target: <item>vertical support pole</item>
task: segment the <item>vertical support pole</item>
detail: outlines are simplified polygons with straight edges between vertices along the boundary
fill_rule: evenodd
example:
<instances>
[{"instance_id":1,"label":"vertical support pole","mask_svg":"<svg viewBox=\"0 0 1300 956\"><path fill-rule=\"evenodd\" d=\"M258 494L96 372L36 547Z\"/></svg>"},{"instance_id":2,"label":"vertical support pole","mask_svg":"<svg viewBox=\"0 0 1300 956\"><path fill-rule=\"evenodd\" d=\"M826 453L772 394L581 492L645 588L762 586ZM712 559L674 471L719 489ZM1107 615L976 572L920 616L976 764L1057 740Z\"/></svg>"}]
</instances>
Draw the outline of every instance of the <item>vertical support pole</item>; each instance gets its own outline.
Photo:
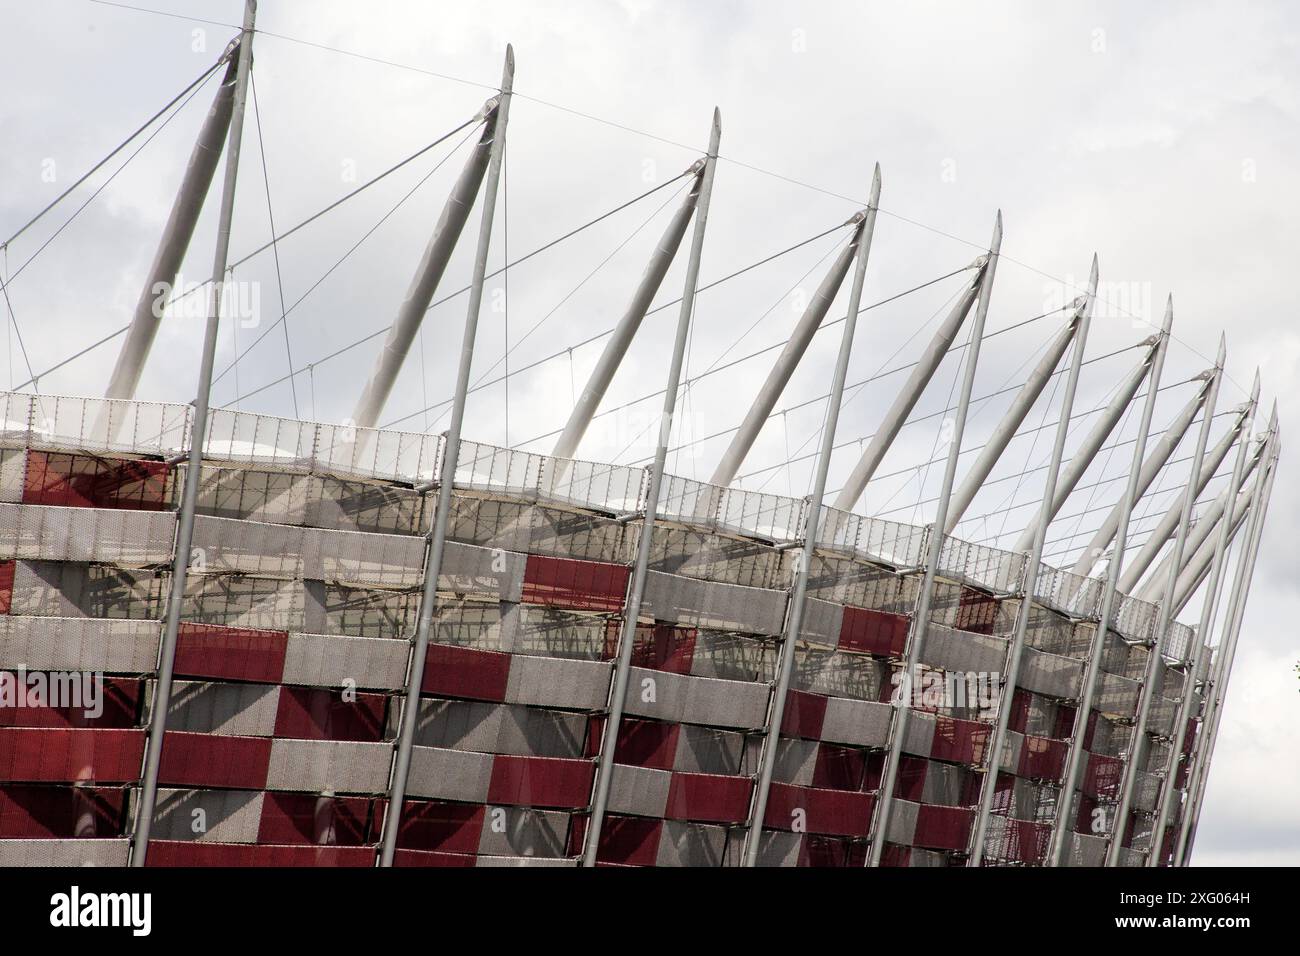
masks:
<instances>
[{"instance_id":1,"label":"vertical support pole","mask_svg":"<svg viewBox=\"0 0 1300 956\"><path fill-rule=\"evenodd\" d=\"M910 687L910 678L919 661L927 628L935 580L944 539L942 532L953 487L978 361L1003 232L1001 210L998 211L989 251L981 272L976 314L966 358L967 363L935 517L928 538L929 555L910 630L902 688ZM887 836L893 795L910 709L910 699L896 702L897 712L892 723L889 749L886 758L874 821L872 826L867 866L879 866Z\"/></svg>"},{"instance_id":2,"label":"vertical support pole","mask_svg":"<svg viewBox=\"0 0 1300 956\"><path fill-rule=\"evenodd\" d=\"M991 746L987 752L987 770L981 788L968 865L978 867L983 861L986 836L1007 733L1022 653L1033 608L1036 579L1040 566L1062 461L1083 361L1098 281L1098 262L1095 254L1092 263L1087 294L1081 312L1062 403L1039 516L1029 557L1023 577L1023 596L1017 617L1015 630L1008 652L1008 668L1003 680Z\"/></svg>"},{"instance_id":3,"label":"vertical support pole","mask_svg":"<svg viewBox=\"0 0 1300 956\"><path fill-rule=\"evenodd\" d=\"M240 43L234 97L213 266L211 306L205 328L198 389L195 397L193 427L177 533L166 621L159 652L157 674L142 777L140 798L137 806L129 866L144 867L158 789L158 775L170 701L176 645L192 543L195 509L202 468L203 450L233 212L256 9L256 0L246 0Z\"/></svg>"},{"instance_id":4,"label":"vertical support pole","mask_svg":"<svg viewBox=\"0 0 1300 956\"><path fill-rule=\"evenodd\" d=\"M857 238L857 261L822 433L802 550L789 607L786 626L779 654L778 675L770 705L766 736L762 746L759 769L751 802L749 830L744 853L744 866L751 867L757 865L761 844L762 830L779 740L785 702L793 669L796 645L801 628L810 566L817 547L823 500L853 342L877 214L881 186L880 167L876 164L869 201Z\"/></svg>"},{"instance_id":5,"label":"vertical support pole","mask_svg":"<svg viewBox=\"0 0 1300 956\"><path fill-rule=\"evenodd\" d=\"M1139 769L1146 747L1146 732L1153 701L1163 684L1163 652L1166 644L1177 577L1187 536L1195 494L1191 490L1201 470L1222 379L1226 352L1226 340L1221 336L1213 383L1205 405L1190 472L1188 493L1184 497L1165 594L1159 606L1137 718L1129 748L1129 758L1124 767L1120 800L1110 836L1106 862L1107 866L1116 866L1121 852Z\"/></svg>"},{"instance_id":6,"label":"vertical support pole","mask_svg":"<svg viewBox=\"0 0 1300 956\"><path fill-rule=\"evenodd\" d=\"M442 470L438 487L438 497L423 584L391 778L389 799L384 821L379 866L391 867L395 853L406 789L432 620L437 604L437 584L444 550L479 315L480 311L498 189L515 66L512 46L507 45L500 97L486 183L484 187L483 205L452 410L445 446Z\"/></svg>"},{"instance_id":7,"label":"vertical support pole","mask_svg":"<svg viewBox=\"0 0 1300 956\"><path fill-rule=\"evenodd\" d=\"M1281 448L1275 448L1267 479L1258 498L1252 505L1246 540L1239 557L1213 677L1211 683L1213 690L1212 703L1201 730L1205 737L1195 771L1195 785L1189 788L1190 796L1186 818L1180 837L1175 863L1179 866L1186 865L1192 850L1220 723L1223 705L1234 659L1242 619L1262 535L1263 526L1271 494L1277 453ZM1273 441L1278 441L1275 429ZM1276 405L1273 418L1276 423Z\"/></svg>"},{"instance_id":8,"label":"vertical support pole","mask_svg":"<svg viewBox=\"0 0 1300 956\"><path fill-rule=\"evenodd\" d=\"M1220 579L1229 541L1232 522L1232 503L1244 468L1249 442L1249 425L1238 433L1238 446L1229 483L1229 505L1226 513L1219 522L1208 584L1195 637L1192 643L1182 696L1174 725L1175 737L1166 766L1157 819L1153 832L1153 851L1148 858L1148 866L1160 865L1165 832L1176 794L1175 779L1182 752L1182 744L1191 715L1191 703L1195 687L1196 674L1200 663L1202 650L1211 631L1217 604ZM1253 410L1246 415L1248 422ZM1192 783L1189 775L1187 783Z\"/></svg>"},{"instance_id":9,"label":"vertical support pole","mask_svg":"<svg viewBox=\"0 0 1300 956\"><path fill-rule=\"evenodd\" d=\"M1149 435L1171 333L1173 302L1169 299L1157 347L1152 355L1146 395L1124 494L1119 506L1115 548L1105 574L1097 627L1084 677L1084 683L1069 747L1063 785L1059 795L1047 862L1052 866L1062 866L1070 843L1074 797L1084 757L1084 739L1099 681L1119 573L1125 556L1129 522L1139 494L1139 472Z\"/></svg>"},{"instance_id":10,"label":"vertical support pole","mask_svg":"<svg viewBox=\"0 0 1300 956\"><path fill-rule=\"evenodd\" d=\"M698 280L702 251L721 134L720 111L715 108L709 145L696 203L696 215L664 401L654 462L650 471L645 507L636 560L618 641L618 654L601 746L597 759L592 808L586 831L582 866L595 866L614 768L614 757L627 689L638 617L643 596L660 494Z\"/></svg>"}]
</instances>

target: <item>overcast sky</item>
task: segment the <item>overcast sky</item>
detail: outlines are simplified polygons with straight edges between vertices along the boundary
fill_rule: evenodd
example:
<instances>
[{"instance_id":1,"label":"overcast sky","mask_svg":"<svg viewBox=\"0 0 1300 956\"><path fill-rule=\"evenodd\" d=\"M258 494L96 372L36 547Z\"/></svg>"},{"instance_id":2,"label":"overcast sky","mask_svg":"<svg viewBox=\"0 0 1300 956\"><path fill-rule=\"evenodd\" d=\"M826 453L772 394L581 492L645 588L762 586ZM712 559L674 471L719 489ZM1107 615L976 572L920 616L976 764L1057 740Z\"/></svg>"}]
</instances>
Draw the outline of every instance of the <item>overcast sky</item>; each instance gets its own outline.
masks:
<instances>
[{"instance_id":1,"label":"overcast sky","mask_svg":"<svg viewBox=\"0 0 1300 956\"><path fill-rule=\"evenodd\" d=\"M1300 196L1300 11L1283 3L910 4L681 2L262 2L255 51L256 114L246 124L231 252L236 261L271 239L268 205L279 233L472 117L499 82L506 41L518 59L506 178L491 249L493 269L675 177L703 152L713 107L722 109L722 147L700 278L708 283L841 224L866 203L873 162L881 162L884 187L864 300L871 304L965 267L986 246L998 208L1007 227L988 323L990 332L1050 313L986 343L978 366L977 397L1015 386L1066 318L1057 308L1078 293L1096 251L1103 281L1075 415L1104 404L1173 294L1176 325L1155 422L1160 429L1190 397L1226 330L1229 362L1219 412L1241 403L1258 366L1265 409L1277 398L1284 425L1299 413L1300 340L1293 323ZM337 422L349 417L382 339L327 356L389 325L465 154L462 131L277 247L237 267L247 316L224 322L217 371L265 335L215 386L214 402L267 413ZM242 16L240 0L140 1L171 17L82 0L0 1L0 239L12 233L215 61ZM214 83L208 83L123 167L139 140L0 255L10 285L0 382L15 387L128 322ZM491 282L475 356L475 382L520 366L548 360L471 396L466 437L548 452L604 341L630 294L685 182L681 179ZM1296 528L1300 498L1284 472L1277 483L1197 845L1196 863L1300 864L1300 747L1293 729L1300 704ZM682 394L670 470L706 480L803 305L847 236L842 228L699 296L686 373L696 380ZM819 333L742 470L744 487L805 495L841 325ZM942 420L960 370L957 355L945 361L861 503L866 512L922 524L942 469L918 467L942 450ZM960 535L1009 547L1041 498L1044 465L1061 388L1042 398L1016 439L969 510ZM463 294L433 308L381 420L414 431L443 429L464 317ZM850 384L914 360L968 274L963 272L865 313L858 328ZM1048 560L1069 562L1122 490L1138 416L1130 414L1052 526ZM193 398L202 328L197 312L164 321L137 397L179 403ZM612 410L662 389L676 309L649 315L602 407ZM578 455L635 464L652 452L657 396L598 418ZM902 381L897 373L848 392L829 483L837 489ZM40 379L42 392L102 395L120 338ZM1138 512L1137 544L1187 480L1190 433ZM187 284L209 278L215 229L215 188L181 271ZM963 448L981 445L1011 399L1009 392L974 405ZM452 294L469 280L472 242L462 242L439 291ZM681 295L681 260L664 281L656 305ZM1080 414L1070 446L1092 422Z\"/></svg>"}]
</instances>

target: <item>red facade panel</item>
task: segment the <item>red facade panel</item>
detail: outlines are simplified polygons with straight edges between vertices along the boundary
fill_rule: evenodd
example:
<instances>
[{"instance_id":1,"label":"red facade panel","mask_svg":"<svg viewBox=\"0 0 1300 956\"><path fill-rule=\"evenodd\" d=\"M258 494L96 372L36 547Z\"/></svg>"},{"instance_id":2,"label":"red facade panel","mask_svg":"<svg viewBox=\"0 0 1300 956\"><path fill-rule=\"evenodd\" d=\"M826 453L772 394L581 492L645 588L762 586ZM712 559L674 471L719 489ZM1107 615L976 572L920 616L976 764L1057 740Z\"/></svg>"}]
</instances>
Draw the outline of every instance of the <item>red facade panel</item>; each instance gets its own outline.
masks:
<instances>
[{"instance_id":1,"label":"red facade panel","mask_svg":"<svg viewBox=\"0 0 1300 956\"><path fill-rule=\"evenodd\" d=\"M179 626L174 671L177 676L265 683L278 683L282 678L287 645L287 633L282 631L260 630L191 623L183 623Z\"/></svg>"},{"instance_id":2,"label":"red facade panel","mask_svg":"<svg viewBox=\"0 0 1300 956\"><path fill-rule=\"evenodd\" d=\"M0 614L9 614L12 606L12 595L16 563L12 560L0 561Z\"/></svg>"},{"instance_id":3,"label":"red facade panel","mask_svg":"<svg viewBox=\"0 0 1300 956\"><path fill-rule=\"evenodd\" d=\"M474 855L403 849L398 848L394 855L394 867L456 867L463 868L477 866L477 860Z\"/></svg>"},{"instance_id":4,"label":"red facade panel","mask_svg":"<svg viewBox=\"0 0 1300 956\"><path fill-rule=\"evenodd\" d=\"M376 829L371 831L373 801L365 798L317 796L310 794L268 792L264 795L258 833L258 843L295 845L299 844L357 846L375 842Z\"/></svg>"},{"instance_id":5,"label":"red facade panel","mask_svg":"<svg viewBox=\"0 0 1300 956\"><path fill-rule=\"evenodd\" d=\"M33 785L7 784L0 787L0 839L88 838L121 836L125 821L126 790L114 788L59 787Z\"/></svg>"},{"instance_id":6,"label":"red facade panel","mask_svg":"<svg viewBox=\"0 0 1300 956\"><path fill-rule=\"evenodd\" d=\"M597 853L598 864L648 867L655 865L664 821L648 818L608 815L603 822ZM581 854L585 832L585 818L575 816L571 829L568 855L575 856Z\"/></svg>"},{"instance_id":7,"label":"red facade panel","mask_svg":"<svg viewBox=\"0 0 1300 956\"><path fill-rule=\"evenodd\" d=\"M960 630L987 635L992 634L995 628L999 599L985 593L962 586L956 620L956 628Z\"/></svg>"},{"instance_id":8,"label":"red facade panel","mask_svg":"<svg viewBox=\"0 0 1300 956\"><path fill-rule=\"evenodd\" d=\"M422 686L423 693L441 696L497 702L504 701L508 684L511 655L499 652L441 644L429 644Z\"/></svg>"},{"instance_id":9,"label":"red facade panel","mask_svg":"<svg viewBox=\"0 0 1300 956\"><path fill-rule=\"evenodd\" d=\"M624 565L556 558L530 554L527 559L521 600L525 603L548 605L575 609L605 611L619 611L623 608L630 568Z\"/></svg>"},{"instance_id":10,"label":"red facade panel","mask_svg":"<svg viewBox=\"0 0 1300 956\"><path fill-rule=\"evenodd\" d=\"M653 625L639 625L636 629L631 661L633 666L682 674L690 674L697 636L696 628L674 626L667 623L657 623ZM616 619L608 621L605 651L605 659L615 659L617 652L617 645L623 621Z\"/></svg>"},{"instance_id":11,"label":"red facade panel","mask_svg":"<svg viewBox=\"0 0 1300 956\"><path fill-rule=\"evenodd\" d=\"M404 802L401 827L398 836L398 846L407 849L471 855L478 853L486 808L481 805L451 803L439 801L409 801Z\"/></svg>"},{"instance_id":12,"label":"red facade panel","mask_svg":"<svg viewBox=\"0 0 1300 956\"><path fill-rule=\"evenodd\" d=\"M1116 797L1123 772L1123 763L1119 758L1089 753L1081 790L1087 795L1093 797Z\"/></svg>"},{"instance_id":13,"label":"red facade panel","mask_svg":"<svg viewBox=\"0 0 1300 956\"><path fill-rule=\"evenodd\" d=\"M383 740L387 697L381 694L357 693L346 699L340 690L284 686L280 690L274 733L279 738L377 742Z\"/></svg>"},{"instance_id":14,"label":"red facade panel","mask_svg":"<svg viewBox=\"0 0 1300 956\"><path fill-rule=\"evenodd\" d=\"M880 866L885 867L909 867L910 863L912 847L893 844L887 844L882 854Z\"/></svg>"},{"instance_id":15,"label":"red facade panel","mask_svg":"<svg viewBox=\"0 0 1300 956\"><path fill-rule=\"evenodd\" d=\"M1068 753L1068 743L1062 740L1026 735L1023 740L1017 773L1021 777L1059 781L1064 773L1064 768Z\"/></svg>"},{"instance_id":16,"label":"red facade panel","mask_svg":"<svg viewBox=\"0 0 1300 956\"><path fill-rule=\"evenodd\" d=\"M159 773L159 783L169 786L233 788L259 790L265 787L272 743L270 738L212 735L197 733L170 731L164 737Z\"/></svg>"},{"instance_id":17,"label":"red facade panel","mask_svg":"<svg viewBox=\"0 0 1300 956\"><path fill-rule=\"evenodd\" d=\"M692 773L672 773L665 813L665 818L711 823L740 824L747 819L753 782L747 777Z\"/></svg>"},{"instance_id":18,"label":"red facade panel","mask_svg":"<svg viewBox=\"0 0 1300 956\"><path fill-rule=\"evenodd\" d=\"M781 733L785 736L796 738L819 739L823 728L828 699L824 696L797 690L788 690L783 711Z\"/></svg>"},{"instance_id":19,"label":"red facade panel","mask_svg":"<svg viewBox=\"0 0 1300 956\"><path fill-rule=\"evenodd\" d=\"M87 455L28 451L22 501L27 504L157 511L166 509L170 503L168 489L168 466L162 462L109 458Z\"/></svg>"},{"instance_id":20,"label":"red facade panel","mask_svg":"<svg viewBox=\"0 0 1300 956\"><path fill-rule=\"evenodd\" d=\"M188 841L170 841L150 840L145 864L151 867L195 867L199 866L236 867L374 867L375 851L372 847L251 845Z\"/></svg>"},{"instance_id":21,"label":"red facade panel","mask_svg":"<svg viewBox=\"0 0 1300 956\"><path fill-rule=\"evenodd\" d=\"M880 656L900 658L904 653L909 624L908 617L882 611L845 605L838 645L840 649L864 652Z\"/></svg>"},{"instance_id":22,"label":"red facade panel","mask_svg":"<svg viewBox=\"0 0 1300 956\"><path fill-rule=\"evenodd\" d=\"M983 763L990 735L991 725L981 722L941 716L937 716L931 754L933 759L979 766Z\"/></svg>"},{"instance_id":23,"label":"red facade panel","mask_svg":"<svg viewBox=\"0 0 1300 956\"><path fill-rule=\"evenodd\" d=\"M866 837L869 833L875 795L804 787L772 782L764 822L768 828L798 832L801 825L807 833L859 837Z\"/></svg>"},{"instance_id":24,"label":"red facade panel","mask_svg":"<svg viewBox=\"0 0 1300 956\"><path fill-rule=\"evenodd\" d=\"M860 868L865 866L867 858L867 848L865 843L839 838L810 834L802 842L798 864L802 867L821 867Z\"/></svg>"},{"instance_id":25,"label":"red facade panel","mask_svg":"<svg viewBox=\"0 0 1300 956\"><path fill-rule=\"evenodd\" d=\"M125 782L139 779L143 750L144 732L137 730L65 728L0 728L0 780L20 782Z\"/></svg>"},{"instance_id":26,"label":"red facade panel","mask_svg":"<svg viewBox=\"0 0 1300 956\"><path fill-rule=\"evenodd\" d=\"M963 850L967 848L971 829L974 819L974 810L962 808L922 805L918 811L913 843L916 846L931 849Z\"/></svg>"},{"instance_id":27,"label":"red facade panel","mask_svg":"<svg viewBox=\"0 0 1300 956\"><path fill-rule=\"evenodd\" d=\"M898 772L896 777L894 797L914 802L920 802L923 796L929 761L923 758L912 755L900 755Z\"/></svg>"},{"instance_id":28,"label":"red facade panel","mask_svg":"<svg viewBox=\"0 0 1300 956\"><path fill-rule=\"evenodd\" d=\"M22 701L23 706L0 707L0 726L62 728L110 728L129 729L137 726L142 694L142 680L122 678L104 678L100 685L99 714L88 713L87 706L28 706L29 698Z\"/></svg>"},{"instance_id":29,"label":"red facade panel","mask_svg":"<svg viewBox=\"0 0 1300 956\"><path fill-rule=\"evenodd\" d=\"M527 757L504 755L497 755L494 759L488 794L488 802L509 805L574 809L588 806L591 795L594 766L590 761L562 758Z\"/></svg>"},{"instance_id":30,"label":"red facade panel","mask_svg":"<svg viewBox=\"0 0 1300 956\"><path fill-rule=\"evenodd\" d=\"M655 769L671 770L674 764L680 729L680 724L634 718L623 718L619 728L619 733L614 762ZM599 748L600 736L595 736L595 751Z\"/></svg>"},{"instance_id":31,"label":"red facade panel","mask_svg":"<svg viewBox=\"0 0 1300 956\"><path fill-rule=\"evenodd\" d=\"M824 743L818 745L812 784L815 788L852 791L867 790L866 784L872 759L868 751Z\"/></svg>"},{"instance_id":32,"label":"red facade panel","mask_svg":"<svg viewBox=\"0 0 1300 956\"><path fill-rule=\"evenodd\" d=\"M1038 863L1046 858L1052 827L1048 824L1024 820L1006 819L1002 846L998 848L998 859L1027 863Z\"/></svg>"}]
</instances>

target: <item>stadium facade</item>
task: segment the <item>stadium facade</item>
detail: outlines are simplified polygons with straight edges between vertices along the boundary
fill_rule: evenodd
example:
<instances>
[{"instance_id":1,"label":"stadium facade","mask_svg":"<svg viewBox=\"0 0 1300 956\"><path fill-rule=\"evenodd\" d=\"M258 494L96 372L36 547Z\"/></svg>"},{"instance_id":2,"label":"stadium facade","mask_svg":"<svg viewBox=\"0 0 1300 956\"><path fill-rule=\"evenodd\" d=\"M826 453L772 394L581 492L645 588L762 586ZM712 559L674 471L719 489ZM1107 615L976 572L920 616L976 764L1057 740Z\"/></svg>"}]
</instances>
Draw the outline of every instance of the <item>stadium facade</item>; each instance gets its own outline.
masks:
<instances>
[{"instance_id":1,"label":"stadium facade","mask_svg":"<svg viewBox=\"0 0 1300 956\"><path fill-rule=\"evenodd\" d=\"M0 392L0 697L0 865L1180 866L1188 859L1280 448L1276 419L1252 442L1258 387L1211 445L1224 353L1159 441L1147 442L1172 314L1070 460L1063 453L1098 275L974 465L958 476L957 461L999 250L1001 226L832 507L821 502L880 194L846 225L852 233L708 483L666 473L667 427L652 465L638 469L572 457L680 244L688 262L662 421L672 423L721 129L716 115L708 154L686 172L692 184L551 456L472 442L460 436L514 68L477 118L484 130L449 200L351 423L330 425L207 406L220 295L214 293L198 399L190 406L143 401L133 395L158 324L155 289L174 280L224 143L227 159L214 287L224 275L253 24L251 2L243 36L213 68L226 70L104 399ZM442 436L373 428L481 188L485 199L452 424ZM843 283L850 300L812 494L802 500L738 488L732 479ZM853 513L866 484L962 327L972 341L936 518L924 527ZM963 541L950 532L1067 353L1066 387L1041 511L1011 551ZM1045 531L1116 424L1132 408L1143 419L1125 494L1074 567L1043 563ZM1125 564L1129 515L1197 418L1192 480L1145 546ZM1227 489L1193 525L1195 497L1229 460ZM1198 593L1205 604L1199 628L1175 620Z\"/></svg>"}]
</instances>

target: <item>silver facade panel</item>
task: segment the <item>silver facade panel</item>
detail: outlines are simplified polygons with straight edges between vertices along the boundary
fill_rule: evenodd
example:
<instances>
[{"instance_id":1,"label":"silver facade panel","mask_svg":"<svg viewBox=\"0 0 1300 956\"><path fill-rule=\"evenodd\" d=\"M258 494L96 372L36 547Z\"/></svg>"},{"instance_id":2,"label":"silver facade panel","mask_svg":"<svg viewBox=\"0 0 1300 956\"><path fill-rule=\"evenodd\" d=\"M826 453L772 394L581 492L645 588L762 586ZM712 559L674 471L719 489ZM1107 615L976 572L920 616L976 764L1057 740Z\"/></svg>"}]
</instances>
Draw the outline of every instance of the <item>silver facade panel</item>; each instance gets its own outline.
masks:
<instances>
[{"instance_id":1,"label":"silver facade panel","mask_svg":"<svg viewBox=\"0 0 1300 956\"><path fill-rule=\"evenodd\" d=\"M408 789L411 796L481 804L486 801L492 772L493 755L421 746L414 746L412 756Z\"/></svg>"},{"instance_id":2,"label":"silver facade panel","mask_svg":"<svg viewBox=\"0 0 1300 956\"><path fill-rule=\"evenodd\" d=\"M272 739L266 789L273 790L344 793L380 793L387 789L392 750L391 743L317 740L281 739Z\"/></svg>"},{"instance_id":3,"label":"silver facade panel","mask_svg":"<svg viewBox=\"0 0 1300 956\"><path fill-rule=\"evenodd\" d=\"M206 682L177 680L173 685L167 720L168 730L226 735L270 737L274 735L281 688L277 685Z\"/></svg>"},{"instance_id":4,"label":"silver facade panel","mask_svg":"<svg viewBox=\"0 0 1300 956\"><path fill-rule=\"evenodd\" d=\"M178 789L159 788L150 839L184 841L204 841L226 843L257 843L265 794L259 791Z\"/></svg>"}]
</instances>

